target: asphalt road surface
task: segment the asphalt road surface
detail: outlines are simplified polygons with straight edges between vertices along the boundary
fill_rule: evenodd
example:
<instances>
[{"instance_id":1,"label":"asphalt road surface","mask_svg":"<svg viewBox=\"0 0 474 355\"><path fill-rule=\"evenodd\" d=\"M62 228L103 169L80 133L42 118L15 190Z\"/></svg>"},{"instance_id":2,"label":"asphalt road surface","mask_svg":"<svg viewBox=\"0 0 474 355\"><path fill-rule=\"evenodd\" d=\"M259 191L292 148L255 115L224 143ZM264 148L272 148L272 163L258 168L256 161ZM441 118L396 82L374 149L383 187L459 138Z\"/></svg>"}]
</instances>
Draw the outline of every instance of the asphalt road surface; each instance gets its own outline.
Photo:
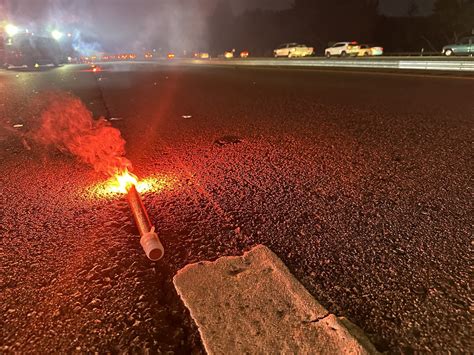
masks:
<instances>
[{"instance_id":1,"label":"asphalt road surface","mask_svg":"<svg viewBox=\"0 0 474 355\"><path fill-rule=\"evenodd\" d=\"M197 330L170 283L175 272L188 263L239 254L260 242L273 250L305 286L328 310L353 321L367 333L379 350L394 353L434 351L469 352L472 344L472 289L469 281L472 264L472 150L474 81L470 77L459 78L334 71L159 66L155 64L103 65L104 72L92 73L83 66L70 66L36 72L0 71L0 223L2 272L0 304L2 315L1 352L141 351L187 353L203 353ZM111 122L127 139L127 155L139 177L156 176L162 187L143 199L166 247L166 257L154 263L144 257L128 207L124 199L99 195L93 187L105 178L69 155L28 142L28 135L38 121L42 93L69 91L80 98L95 115L118 119Z\"/></svg>"}]
</instances>

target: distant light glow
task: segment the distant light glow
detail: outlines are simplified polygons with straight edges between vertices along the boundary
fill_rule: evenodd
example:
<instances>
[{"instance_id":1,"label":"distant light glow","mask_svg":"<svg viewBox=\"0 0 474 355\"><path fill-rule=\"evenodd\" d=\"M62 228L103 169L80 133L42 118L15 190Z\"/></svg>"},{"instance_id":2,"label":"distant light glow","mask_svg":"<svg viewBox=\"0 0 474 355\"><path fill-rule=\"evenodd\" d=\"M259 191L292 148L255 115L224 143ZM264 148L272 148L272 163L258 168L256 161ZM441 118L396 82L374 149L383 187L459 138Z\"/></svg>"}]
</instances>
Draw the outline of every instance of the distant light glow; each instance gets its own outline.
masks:
<instances>
[{"instance_id":1,"label":"distant light glow","mask_svg":"<svg viewBox=\"0 0 474 355\"><path fill-rule=\"evenodd\" d=\"M63 37L63 33L57 30L53 30L51 33L51 35L55 40L59 40Z\"/></svg>"},{"instance_id":2,"label":"distant light glow","mask_svg":"<svg viewBox=\"0 0 474 355\"><path fill-rule=\"evenodd\" d=\"M100 66L95 64L91 64L89 68L81 70L79 71L82 72L86 72L99 73L103 71L106 71ZM86 60L82 61L87 63L89 61L84 61Z\"/></svg>"},{"instance_id":3,"label":"distant light glow","mask_svg":"<svg viewBox=\"0 0 474 355\"><path fill-rule=\"evenodd\" d=\"M5 32L10 36L15 36L21 30L18 27L12 24L7 24L5 27Z\"/></svg>"}]
</instances>

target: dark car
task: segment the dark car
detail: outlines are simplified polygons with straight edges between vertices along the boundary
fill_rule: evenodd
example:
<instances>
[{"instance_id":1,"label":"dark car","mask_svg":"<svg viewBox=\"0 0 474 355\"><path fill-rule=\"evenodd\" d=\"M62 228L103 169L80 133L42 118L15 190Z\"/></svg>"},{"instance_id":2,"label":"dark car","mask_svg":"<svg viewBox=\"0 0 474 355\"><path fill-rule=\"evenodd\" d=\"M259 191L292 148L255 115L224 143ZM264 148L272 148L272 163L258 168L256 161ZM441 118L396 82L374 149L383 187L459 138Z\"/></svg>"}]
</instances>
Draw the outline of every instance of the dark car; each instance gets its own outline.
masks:
<instances>
[{"instance_id":1,"label":"dark car","mask_svg":"<svg viewBox=\"0 0 474 355\"><path fill-rule=\"evenodd\" d=\"M473 55L474 53L474 36L470 36L472 37L465 37L461 39L458 43L444 46L442 50L442 53L447 56L460 55Z\"/></svg>"},{"instance_id":2,"label":"dark car","mask_svg":"<svg viewBox=\"0 0 474 355\"><path fill-rule=\"evenodd\" d=\"M52 64L55 66L64 63L64 56L58 43L52 38L37 36L26 35L22 36L17 36L1 42L4 43L4 51L2 63L6 66L22 66L27 65L30 69L37 65Z\"/></svg>"}]
</instances>

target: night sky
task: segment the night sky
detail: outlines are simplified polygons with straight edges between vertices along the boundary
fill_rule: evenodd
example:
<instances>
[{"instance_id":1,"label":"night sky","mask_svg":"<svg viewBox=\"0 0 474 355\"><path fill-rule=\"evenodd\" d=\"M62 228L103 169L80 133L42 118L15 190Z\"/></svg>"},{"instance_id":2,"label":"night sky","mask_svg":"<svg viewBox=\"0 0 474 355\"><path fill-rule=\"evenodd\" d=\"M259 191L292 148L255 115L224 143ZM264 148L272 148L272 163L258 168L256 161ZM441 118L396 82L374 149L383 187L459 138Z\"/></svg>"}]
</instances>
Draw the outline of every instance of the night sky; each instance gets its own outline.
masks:
<instances>
[{"instance_id":1,"label":"night sky","mask_svg":"<svg viewBox=\"0 0 474 355\"><path fill-rule=\"evenodd\" d=\"M33 31L49 30L56 28L75 34L76 45L84 51L113 51L123 47L137 50L150 49L151 45L166 48L198 50L207 46L205 27L207 16L212 12L217 0L0 0L0 5L6 7L9 20ZM230 0L234 13L238 14L247 9L259 8L274 9L287 9L293 4L294 0ZM411 0L380 0L380 11L384 14L394 16L407 14ZM429 14L433 0L416 0L421 14Z\"/></svg>"},{"instance_id":2,"label":"night sky","mask_svg":"<svg viewBox=\"0 0 474 355\"><path fill-rule=\"evenodd\" d=\"M238 12L248 8L252 8L261 7L271 9L281 9L290 7L294 2L294 0L231 0L235 11ZM405 16L410 8L411 0L380 0L380 11L384 14L391 16ZM414 0L420 10L420 15L429 14L432 8L434 0Z\"/></svg>"}]
</instances>

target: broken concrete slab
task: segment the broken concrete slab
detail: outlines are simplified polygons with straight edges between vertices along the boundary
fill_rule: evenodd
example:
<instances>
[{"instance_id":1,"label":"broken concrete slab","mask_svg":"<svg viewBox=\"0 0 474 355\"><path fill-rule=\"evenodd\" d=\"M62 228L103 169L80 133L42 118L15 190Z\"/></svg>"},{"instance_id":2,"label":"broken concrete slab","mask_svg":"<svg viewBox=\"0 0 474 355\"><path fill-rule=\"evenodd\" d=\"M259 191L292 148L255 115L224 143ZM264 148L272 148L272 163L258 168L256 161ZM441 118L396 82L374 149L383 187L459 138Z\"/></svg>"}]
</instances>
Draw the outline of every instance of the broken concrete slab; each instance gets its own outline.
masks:
<instances>
[{"instance_id":1,"label":"broken concrete slab","mask_svg":"<svg viewBox=\"0 0 474 355\"><path fill-rule=\"evenodd\" d=\"M221 258L213 262L202 262L186 266L176 274L173 281L178 293L189 310L199 329L205 349L209 354L227 354L244 353L261 354L265 353L304 354L376 354L376 350L361 330L344 318L339 318L329 312L315 300L278 257L265 246L259 245L242 256Z\"/></svg>"}]
</instances>

